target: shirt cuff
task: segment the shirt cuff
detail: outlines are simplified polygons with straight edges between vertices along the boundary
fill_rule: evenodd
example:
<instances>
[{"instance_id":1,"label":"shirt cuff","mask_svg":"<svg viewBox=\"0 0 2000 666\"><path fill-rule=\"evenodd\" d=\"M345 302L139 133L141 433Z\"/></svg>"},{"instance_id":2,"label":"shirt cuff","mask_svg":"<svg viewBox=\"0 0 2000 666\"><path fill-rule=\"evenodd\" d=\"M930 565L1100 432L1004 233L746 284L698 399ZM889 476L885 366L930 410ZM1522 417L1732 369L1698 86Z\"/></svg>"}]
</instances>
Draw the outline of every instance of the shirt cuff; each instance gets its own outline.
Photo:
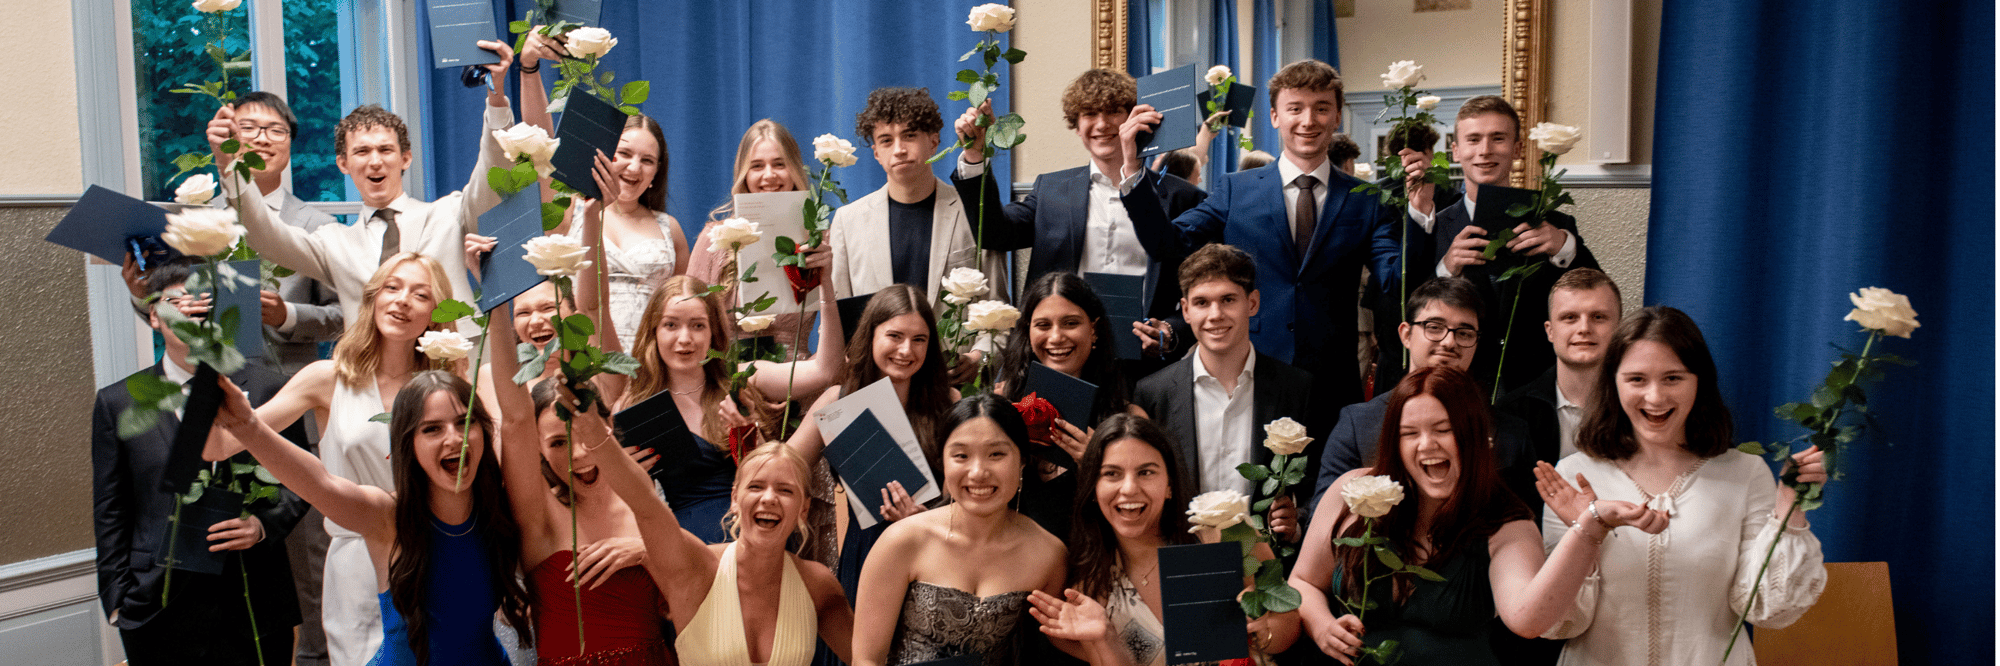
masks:
<instances>
[{"instance_id":1,"label":"shirt cuff","mask_svg":"<svg viewBox=\"0 0 2000 666\"><path fill-rule=\"evenodd\" d=\"M504 106L497 106L485 105L484 119L485 125L488 129L495 130L505 129L513 123L512 107Z\"/></svg>"},{"instance_id":2,"label":"shirt cuff","mask_svg":"<svg viewBox=\"0 0 2000 666\"><path fill-rule=\"evenodd\" d=\"M1434 273L1438 277L1442 277L1446 278L1453 277L1449 271L1444 261L1440 260L1437 264Z\"/></svg>"},{"instance_id":3,"label":"shirt cuff","mask_svg":"<svg viewBox=\"0 0 2000 666\"><path fill-rule=\"evenodd\" d=\"M986 163L983 159L980 163L969 163L964 160L963 153L957 163L956 175L961 179L970 179L979 177L986 172Z\"/></svg>"},{"instance_id":4,"label":"shirt cuff","mask_svg":"<svg viewBox=\"0 0 2000 666\"><path fill-rule=\"evenodd\" d=\"M1434 223L1434 215L1427 215L1419 212L1413 205L1406 205L1406 211L1411 220L1417 223L1424 232L1431 233Z\"/></svg>"},{"instance_id":5,"label":"shirt cuff","mask_svg":"<svg viewBox=\"0 0 2000 666\"><path fill-rule=\"evenodd\" d=\"M1564 230L1565 240L1559 251L1552 256L1550 262L1559 268L1568 268L1575 259L1578 252L1578 242L1575 234Z\"/></svg>"},{"instance_id":6,"label":"shirt cuff","mask_svg":"<svg viewBox=\"0 0 2000 666\"><path fill-rule=\"evenodd\" d=\"M1136 172L1123 180L1118 184L1120 197L1130 194L1140 179L1145 176L1148 171L1142 164L1141 168Z\"/></svg>"},{"instance_id":7,"label":"shirt cuff","mask_svg":"<svg viewBox=\"0 0 2000 666\"><path fill-rule=\"evenodd\" d=\"M276 332L283 334L288 334L295 329L298 321L297 310L296 304L286 301L285 306L286 317L284 323L275 328Z\"/></svg>"}]
</instances>

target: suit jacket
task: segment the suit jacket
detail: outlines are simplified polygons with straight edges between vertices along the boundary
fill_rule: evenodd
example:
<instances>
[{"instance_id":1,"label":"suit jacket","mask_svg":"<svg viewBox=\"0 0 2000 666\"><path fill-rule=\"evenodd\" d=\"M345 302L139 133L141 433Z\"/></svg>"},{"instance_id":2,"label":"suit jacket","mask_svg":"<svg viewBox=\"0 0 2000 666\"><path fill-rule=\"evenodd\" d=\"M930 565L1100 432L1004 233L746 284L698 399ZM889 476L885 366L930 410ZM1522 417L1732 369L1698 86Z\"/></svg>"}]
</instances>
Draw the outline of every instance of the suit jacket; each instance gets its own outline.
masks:
<instances>
[{"instance_id":1,"label":"suit jacket","mask_svg":"<svg viewBox=\"0 0 2000 666\"><path fill-rule=\"evenodd\" d=\"M835 211L829 236L833 254L828 280L838 298L871 294L893 284L892 259L889 238L888 189L887 185ZM987 298L1005 300L1010 283L1003 252L989 251L979 258L963 202L956 190L940 178L935 195L928 282L918 286L931 297L933 309L941 309L943 292L940 286L944 275L957 266L977 268L985 272L991 291Z\"/></svg>"},{"instance_id":2,"label":"suit jacket","mask_svg":"<svg viewBox=\"0 0 2000 666\"><path fill-rule=\"evenodd\" d=\"M1503 350L1506 357L1505 376L1498 377L1501 393L1519 388L1553 366L1555 359L1552 347L1547 343L1543 324L1548 320L1547 296L1555 281L1568 270L1582 267L1601 268L1577 230L1575 218L1566 214L1554 212L1547 222L1574 235L1577 243L1577 254L1567 268L1558 268L1552 262L1524 280L1519 278L1503 283L1496 282L1501 274L1521 260L1508 261L1506 256L1484 265L1468 267L1462 275L1479 288L1485 310L1480 323L1480 342L1471 370L1476 378L1491 387L1501 366ZM1424 264L1418 264L1413 255L1411 265L1413 272L1423 265L1426 277L1435 275L1436 264L1449 248L1452 238L1473 222L1462 199L1438 211L1432 230L1433 244ZM1508 335L1510 310L1514 307L1510 348L1502 350L1501 340Z\"/></svg>"},{"instance_id":3,"label":"suit jacket","mask_svg":"<svg viewBox=\"0 0 2000 666\"><path fill-rule=\"evenodd\" d=\"M1312 506L1316 507L1331 484L1341 476L1356 468L1373 466L1376 461L1390 394L1389 390L1382 390L1369 401L1346 406L1340 411L1338 421L1327 440L1311 498ZM1507 486L1519 494L1513 471L1521 466L1529 435L1528 424L1511 414L1495 410L1492 421L1494 429L1492 447L1496 467ZM1534 496L1532 477L1533 460L1525 462L1529 472L1528 495ZM1538 501L1530 507L1539 508Z\"/></svg>"},{"instance_id":4,"label":"suit jacket","mask_svg":"<svg viewBox=\"0 0 2000 666\"><path fill-rule=\"evenodd\" d=\"M271 353L266 357L269 367L285 376L294 375L306 365L319 359L318 343L336 340L343 331L343 320L338 299L331 287L320 281L296 274L278 279L277 295L292 306L292 316L296 318L289 332L279 333L276 327L266 325L265 333ZM280 221L311 233L323 226L338 223L334 217L310 206L290 191L284 191L279 213Z\"/></svg>"},{"instance_id":5,"label":"suit jacket","mask_svg":"<svg viewBox=\"0 0 2000 666\"><path fill-rule=\"evenodd\" d=\"M235 174L224 179L225 195L242 193L247 241L252 249L266 259L330 286L338 297L343 321L356 321L366 284L380 265L381 244L363 219L351 225L323 225L310 232L272 219L257 187L244 187ZM464 259L464 234L478 232L479 216L502 201L499 193L488 184L487 169L511 166L492 132L504 129L513 122L511 109L488 106L482 131L480 158L464 188L428 204L403 194L387 207L396 211L401 250L420 253L441 263L451 286L449 298L470 302L473 296ZM477 326L464 319L459 328L468 338L480 334Z\"/></svg>"},{"instance_id":6,"label":"suit jacket","mask_svg":"<svg viewBox=\"0 0 2000 666\"><path fill-rule=\"evenodd\" d=\"M1193 365L1196 353L1192 352L1170 366L1141 380L1135 389L1133 403L1145 410L1150 417L1172 436L1181 471L1180 487L1174 491L1190 498L1198 493L1199 471L1204 463L1202 451L1205 447L1197 439ZM1254 442L1262 443L1264 425L1281 417L1290 417L1306 426L1314 441L1302 452L1307 458L1306 470L1316 469L1324 434L1313 415L1309 394L1314 378L1308 373L1261 352L1257 356L1250 431L1241 434ZM1268 465L1274 456L1265 446L1252 445L1252 463ZM1303 484L1292 489L1295 498L1302 500L1306 497ZM1222 461L1232 466L1237 463Z\"/></svg>"},{"instance_id":7,"label":"suit jacket","mask_svg":"<svg viewBox=\"0 0 2000 666\"><path fill-rule=\"evenodd\" d=\"M1495 406L1497 410L1519 420L1524 424L1526 432L1524 454L1513 468L1503 471L1508 483L1536 513L1539 520L1542 503L1534 487L1533 469L1537 460L1555 464L1561 458L1560 435L1560 423L1557 412L1556 387L1556 369L1552 367L1539 377L1518 389L1501 397Z\"/></svg>"},{"instance_id":8,"label":"suit jacket","mask_svg":"<svg viewBox=\"0 0 2000 666\"><path fill-rule=\"evenodd\" d=\"M93 416L92 447L94 512L99 596L107 617L116 610L120 629L137 629L162 612L160 596L165 576L166 540L175 506L174 497L158 488L179 419L172 413L161 413L158 426L129 440L117 436L117 418L132 401L123 380L98 391ZM282 490L278 501L253 512L264 526L266 538L237 557L225 558L226 568L219 577L185 571L177 572L170 612L240 617L243 612L243 583L237 567L247 567L250 593L262 632L294 626L300 619L284 538L310 507L290 490ZM282 385L283 379L254 364L231 376L256 405L268 400ZM164 375L160 365L139 372ZM246 452L231 462L254 462Z\"/></svg>"},{"instance_id":9,"label":"suit jacket","mask_svg":"<svg viewBox=\"0 0 2000 666\"><path fill-rule=\"evenodd\" d=\"M1359 400L1359 373L1353 360L1356 347L1356 283L1365 264L1378 276L1395 275L1398 258L1394 229L1375 197L1350 192L1361 181L1334 169L1321 201L1315 232L1301 261L1286 209L1277 163L1264 167L1227 174L1214 183L1207 198L1200 205L1169 221L1150 180L1144 179L1122 199L1136 227L1171 224L1189 253L1210 242L1228 243L1246 251L1255 259L1261 311L1250 319L1250 337L1259 351L1314 375L1321 405L1345 405Z\"/></svg>"}]
</instances>

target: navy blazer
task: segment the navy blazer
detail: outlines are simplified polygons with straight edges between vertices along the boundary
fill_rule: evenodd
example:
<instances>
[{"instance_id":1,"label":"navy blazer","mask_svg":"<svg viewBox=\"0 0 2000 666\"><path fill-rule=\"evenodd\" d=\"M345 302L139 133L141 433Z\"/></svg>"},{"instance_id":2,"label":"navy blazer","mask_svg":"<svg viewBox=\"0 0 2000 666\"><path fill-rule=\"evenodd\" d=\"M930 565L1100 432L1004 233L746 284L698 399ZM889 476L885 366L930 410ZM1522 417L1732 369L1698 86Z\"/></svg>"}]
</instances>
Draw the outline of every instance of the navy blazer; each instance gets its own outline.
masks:
<instances>
[{"instance_id":1,"label":"navy blazer","mask_svg":"<svg viewBox=\"0 0 2000 666\"><path fill-rule=\"evenodd\" d=\"M954 168L952 182L965 202L982 202L987 211L982 248L1011 251L1032 247L1026 276L1029 283L1049 272L1077 272L1082 260L1088 220L1089 166L1084 166L1038 175L1030 193L1022 201L1003 203L996 178L961 179ZM1144 281L1144 300L1148 305L1147 316L1160 319L1177 319L1180 294L1177 277L1180 260L1186 255L1177 236L1160 226L1138 227L1134 228L1149 259ZM1149 181L1161 207L1172 217L1194 207L1208 196L1204 191L1175 176L1148 171L1144 180ZM980 234L977 207L967 209L967 219L973 234Z\"/></svg>"},{"instance_id":2,"label":"navy blazer","mask_svg":"<svg viewBox=\"0 0 2000 666\"><path fill-rule=\"evenodd\" d=\"M1549 215L1548 222L1576 237L1577 254L1567 268L1558 268L1551 263L1527 278L1498 283L1499 275L1522 260L1504 256L1490 263L1466 268L1462 275L1478 288L1485 308L1480 321L1480 342L1470 370L1483 385L1492 388L1501 369L1506 375L1498 378L1499 394L1521 388L1554 365L1556 359L1543 327L1549 316L1547 297L1556 280L1568 270L1586 267L1595 269L1601 267L1577 230L1575 218L1560 212ZM1424 271L1427 278L1435 275L1436 264L1447 251L1453 238L1473 222L1462 200L1438 211L1433 224L1433 244ZM1511 346L1503 350L1501 342L1509 328L1510 309L1518 308L1512 313ZM1416 257L1412 249L1412 271L1417 270ZM1501 363L1503 352L1507 358L1503 369Z\"/></svg>"},{"instance_id":3,"label":"navy blazer","mask_svg":"<svg viewBox=\"0 0 2000 666\"><path fill-rule=\"evenodd\" d=\"M1250 319L1250 337L1259 351L1315 375L1322 399L1345 405L1359 399L1359 374L1353 360L1356 347L1356 284L1365 265L1377 276L1395 275L1398 260L1394 226L1374 196L1350 192L1362 181L1334 169L1324 194L1313 237L1301 262L1285 205L1278 164L1225 175L1214 183L1207 199L1188 212L1170 219L1158 204L1152 184L1144 180L1122 199L1137 228L1172 228L1188 253L1213 241L1235 245L1255 258L1261 303L1259 313Z\"/></svg>"},{"instance_id":4,"label":"navy blazer","mask_svg":"<svg viewBox=\"0 0 2000 666\"><path fill-rule=\"evenodd\" d=\"M1142 409L1172 437L1182 477L1175 491L1190 498L1199 492L1199 471L1203 463L1195 418L1196 411L1193 366L1196 350L1164 369L1140 380L1134 391L1133 403ZM1251 447L1254 463L1268 465L1274 455L1260 443L1264 440L1263 426L1281 417L1290 417L1304 425L1314 439L1302 453L1307 457L1306 470L1316 470L1324 433L1311 408L1309 393L1314 380L1310 374L1261 352L1257 354L1250 431L1242 434L1256 444ZM1305 483L1291 489L1295 499L1305 499Z\"/></svg>"},{"instance_id":5,"label":"navy blazer","mask_svg":"<svg viewBox=\"0 0 2000 666\"><path fill-rule=\"evenodd\" d=\"M160 600L166 567L156 562L166 559L165 544L175 497L157 488L180 420L173 413L162 413L155 428L128 440L117 437L117 418L132 401L123 380L99 390L94 408L92 438L94 513L98 586L105 614L118 611L117 627L136 630L164 610ZM174 613L242 613L244 584L237 567L246 566L260 631L286 630L299 623L300 617L284 538L310 507L289 489L281 491L279 500L253 512L263 524L267 537L237 557L225 558L225 570L219 577L184 571L179 572L170 607ZM283 384L283 378L252 364L231 377L257 405L272 397ZM302 440L296 423L284 433L295 442ZM231 462L253 462L247 451ZM139 372L164 375L160 365Z\"/></svg>"}]
</instances>

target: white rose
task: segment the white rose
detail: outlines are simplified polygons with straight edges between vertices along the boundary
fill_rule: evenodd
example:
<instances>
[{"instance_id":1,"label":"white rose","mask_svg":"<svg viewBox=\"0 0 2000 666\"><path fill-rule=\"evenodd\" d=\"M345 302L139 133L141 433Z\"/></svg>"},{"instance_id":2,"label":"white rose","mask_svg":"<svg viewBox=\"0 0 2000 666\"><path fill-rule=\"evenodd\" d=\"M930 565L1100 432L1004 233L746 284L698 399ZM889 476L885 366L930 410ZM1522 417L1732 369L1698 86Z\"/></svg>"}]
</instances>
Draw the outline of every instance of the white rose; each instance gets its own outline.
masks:
<instances>
[{"instance_id":1,"label":"white rose","mask_svg":"<svg viewBox=\"0 0 2000 666\"><path fill-rule=\"evenodd\" d=\"M1563 155L1570 151L1581 138L1580 128L1546 122L1541 122L1529 131L1529 139L1535 142L1542 151L1556 155Z\"/></svg>"},{"instance_id":2,"label":"white rose","mask_svg":"<svg viewBox=\"0 0 2000 666\"><path fill-rule=\"evenodd\" d=\"M1007 330L1014 326L1021 313L1014 307L998 300L989 300L971 304L968 309L966 326L972 330L996 332Z\"/></svg>"},{"instance_id":3,"label":"white rose","mask_svg":"<svg viewBox=\"0 0 2000 666\"><path fill-rule=\"evenodd\" d=\"M856 163L855 148L848 140L838 138L831 134L824 134L814 139L813 143L815 160L830 164L837 167L844 167L851 166Z\"/></svg>"},{"instance_id":4,"label":"white rose","mask_svg":"<svg viewBox=\"0 0 2000 666\"><path fill-rule=\"evenodd\" d=\"M1425 78L1422 72L1422 66L1411 60L1396 61L1391 64L1387 73L1380 75L1385 87L1393 89L1414 86Z\"/></svg>"},{"instance_id":5,"label":"white rose","mask_svg":"<svg viewBox=\"0 0 2000 666\"><path fill-rule=\"evenodd\" d=\"M567 48L572 56L580 59L593 55L601 58L618 43L608 30L597 27L585 27L572 30L566 34Z\"/></svg>"},{"instance_id":6,"label":"white rose","mask_svg":"<svg viewBox=\"0 0 2000 666\"><path fill-rule=\"evenodd\" d=\"M760 224L738 217L730 217L714 227L711 233L711 251L722 252L729 252L737 248L754 244L761 238Z\"/></svg>"},{"instance_id":7,"label":"white rose","mask_svg":"<svg viewBox=\"0 0 2000 666\"><path fill-rule=\"evenodd\" d=\"M559 140L553 138L541 127L523 122L503 130L495 130L493 134L509 162L516 161L522 155L528 155L541 177L546 177L553 169L550 162L559 144Z\"/></svg>"},{"instance_id":8,"label":"white rose","mask_svg":"<svg viewBox=\"0 0 2000 666\"><path fill-rule=\"evenodd\" d=\"M545 276L556 277L570 276L588 268L593 263L585 259L588 250L577 239L562 235L537 236L523 245L527 249L526 260L536 267L538 273Z\"/></svg>"},{"instance_id":9,"label":"white rose","mask_svg":"<svg viewBox=\"0 0 2000 666\"><path fill-rule=\"evenodd\" d=\"M1263 445L1277 455L1290 455L1300 453L1314 438L1307 436L1304 426L1289 417L1283 417L1265 425L1264 430L1267 436Z\"/></svg>"},{"instance_id":10,"label":"white rose","mask_svg":"<svg viewBox=\"0 0 2000 666\"><path fill-rule=\"evenodd\" d=\"M775 315L753 315L739 318L737 323L740 331L747 332L758 332L763 330L772 324L775 319Z\"/></svg>"},{"instance_id":11,"label":"white rose","mask_svg":"<svg viewBox=\"0 0 2000 666\"><path fill-rule=\"evenodd\" d=\"M1419 97L1416 101L1418 108L1426 111L1435 109L1441 101L1440 97L1432 95Z\"/></svg>"},{"instance_id":12,"label":"white rose","mask_svg":"<svg viewBox=\"0 0 2000 666\"><path fill-rule=\"evenodd\" d=\"M1909 338L1912 331L1921 325L1916 321L1916 315L1907 297L1884 288L1868 287L1849 295L1855 308L1843 319L1857 322L1865 328L1878 331L1886 335Z\"/></svg>"},{"instance_id":13,"label":"white rose","mask_svg":"<svg viewBox=\"0 0 2000 666\"><path fill-rule=\"evenodd\" d=\"M958 267L947 273L940 285L947 293L943 300L954 305L963 305L971 302L973 298L986 294L989 288L984 274L979 270L967 267Z\"/></svg>"},{"instance_id":14,"label":"white rose","mask_svg":"<svg viewBox=\"0 0 2000 666\"><path fill-rule=\"evenodd\" d=\"M185 255L207 257L227 252L236 245L244 230L238 222L234 212L225 209L204 207L189 209L167 216L167 228L161 237L166 244Z\"/></svg>"},{"instance_id":15,"label":"white rose","mask_svg":"<svg viewBox=\"0 0 2000 666\"><path fill-rule=\"evenodd\" d=\"M196 0L192 3L192 7L198 11L206 13L215 13L231 11L237 8L240 4L242 0Z\"/></svg>"},{"instance_id":16,"label":"white rose","mask_svg":"<svg viewBox=\"0 0 2000 666\"><path fill-rule=\"evenodd\" d=\"M974 32L1007 32L1015 26L1015 10L1005 5L989 3L975 7L971 11L967 23Z\"/></svg>"},{"instance_id":17,"label":"white rose","mask_svg":"<svg viewBox=\"0 0 2000 666\"><path fill-rule=\"evenodd\" d=\"M1229 67L1222 65L1216 65L1206 72L1204 79L1209 86L1212 87L1220 85L1223 80L1233 75Z\"/></svg>"},{"instance_id":18,"label":"white rose","mask_svg":"<svg viewBox=\"0 0 2000 666\"><path fill-rule=\"evenodd\" d=\"M432 360L447 362L456 361L467 357L475 349L472 343L455 330L432 330L419 337L417 349Z\"/></svg>"},{"instance_id":19,"label":"white rose","mask_svg":"<svg viewBox=\"0 0 2000 666\"><path fill-rule=\"evenodd\" d=\"M1187 513L1191 525L1190 532L1205 528L1224 529L1247 521L1250 503L1250 498L1242 493L1232 490L1216 490L1196 496L1190 501Z\"/></svg>"},{"instance_id":20,"label":"white rose","mask_svg":"<svg viewBox=\"0 0 2000 666\"><path fill-rule=\"evenodd\" d=\"M1353 175L1357 178L1366 181L1373 180L1374 176L1374 164L1362 162L1357 162L1354 166Z\"/></svg>"},{"instance_id":21,"label":"white rose","mask_svg":"<svg viewBox=\"0 0 2000 666\"><path fill-rule=\"evenodd\" d=\"M1352 479L1344 486L1341 492L1342 499L1353 512L1365 518L1378 518L1384 515L1404 498L1402 486L1383 475L1370 475Z\"/></svg>"},{"instance_id":22,"label":"white rose","mask_svg":"<svg viewBox=\"0 0 2000 666\"><path fill-rule=\"evenodd\" d=\"M174 201L184 204L195 205L206 205L215 195L216 182L213 176L207 173L200 173L187 178L175 191Z\"/></svg>"}]
</instances>

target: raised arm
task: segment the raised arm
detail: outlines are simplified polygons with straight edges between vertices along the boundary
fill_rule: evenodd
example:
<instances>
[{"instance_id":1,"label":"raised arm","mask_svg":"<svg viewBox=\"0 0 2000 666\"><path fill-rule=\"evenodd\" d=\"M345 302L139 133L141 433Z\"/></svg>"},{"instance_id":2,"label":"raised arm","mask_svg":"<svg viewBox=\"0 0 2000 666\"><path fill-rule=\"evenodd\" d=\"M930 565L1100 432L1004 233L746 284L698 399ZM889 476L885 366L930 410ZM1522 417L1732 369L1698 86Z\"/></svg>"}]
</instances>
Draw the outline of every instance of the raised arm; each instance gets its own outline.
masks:
<instances>
[{"instance_id":1,"label":"raised arm","mask_svg":"<svg viewBox=\"0 0 2000 666\"><path fill-rule=\"evenodd\" d=\"M587 315L596 324L591 343L606 352L623 351L621 341L616 334L617 326L608 307L608 264L606 260L603 230L603 201L585 199L579 212L584 221L581 242L588 247L593 258L590 267L579 275L575 291L578 311ZM622 171L600 151L594 156L593 177L607 200L616 201L620 195L623 182L620 176ZM608 405L621 404L629 378L625 375L607 372L594 379Z\"/></svg>"},{"instance_id":2,"label":"raised arm","mask_svg":"<svg viewBox=\"0 0 2000 666\"><path fill-rule=\"evenodd\" d=\"M332 362L323 360L309 364L284 385L276 395L254 410L256 417L274 431L287 429L309 410L316 412L324 428L324 420L334 381ZM246 450L244 445L233 433L217 427L212 432L203 453L204 460L221 461Z\"/></svg>"},{"instance_id":3,"label":"raised arm","mask_svg":"<svg viewBox=\"0 0 2000 666\"><path fill-rule=\"evenodd\" d=\"M845 367L845 342L838 310L832 289L823 286L817 289L820 296L819 331L819 345L810 360L781 363L754 361L757 371L749 380L766 396L795 395L810 395L821 391L840 379Z\"/></svg>"},{"instance_id":4,"label":"raised arm","mask_svg":"<svg viewBox=\"0 0 2000 666\"><path fill-rule=\"evenodd\" d=\"M493 398L502 418L499 431L501 469L510 504L525 540L546 536L550 527L550 516L546 507L547 485L541 474L540 436L538 420L528 388L514 383L512 379L520 366L515 351L516 339L511 322L513 306L511 302L494 309L489 314L499 325L490 326L488 332L489 366L484 374L492 379Z\"/></svg>"},{"instance_id":5,"label":"raised arm","mask_svg":"<svg viewBox=\"0 0 2000 666\"><path fill-rule=\"evenodd\" d=\"M602 477L632 510L648 555L644 561L645 567L666 598L677 628L681 628L692 619L711 586L718 563L718 555L693 534L682 528L672 510L655 492L652 480L633 458L619 450L610 439L608 425L596 415L585 413L576 421L577 446L587 446L602 452L599 466Z\"/></svg>"},{"instance_id":6,"label":"raised arm","mask_svg":"<svg viewBox=\"0 0 2000 666\"><path fill-rule=\"evenodd\" d=\"M245 393L225 376L217 379L224 391L224 401L215 421L215 426L227 430L280 482L337 524L361 534L371 541L388 539L393 535L395 500L389 493L379 488L364 486L330 473L319 459L285 439L257 417Z\"/></svg>"},{"instance_id":7,"label":"raised arm","mask_svg":"<svg viewBox=\"0 0 2000 666\"><path fill-rule=\"evenodd\" d=\"M805 413L797 430L786 443L806 461L809 466L817 465L826 443L824 434L819 427L816 414L839 398L840 389L825 391Z\"/></svg>"},{"instance_id":8,"label":"raised arm","mask_svg":"<svg viewBox=\"0 0 2000 666\"><path fill-rule=\"evenodd\" d=\"M1339 492L1352 478L1369 473L1370 467L1351 471L1334 482L1316 506L1295 567L1289 579L1291 586L1301 594L1301 603L1297 612L1304 631L1324 653L1351 664L1350 651L1360 646L1360 623L1344 610L1335 610L1328 596L1335 564L1331 539L1348 512Z\"/></svg>"},{"instance_id":9,"label":"raised arm","mask_svg":"<svg viewBox=\"0 0 2000 666\"><path fill-rule=\"evenodd\" d=\"M458 211L461 233L477 233L479 216L499 204L502 198L489 184L487 176L489 168L505 168L511 166L494 135L495 131L503 130L512 124L513 116L509 101L505 94L507 75L515 55L510 45L503 42L482 40L478 43L481 48L492 51L500 56L500 63L482 66L489 71L490 82L480 139L480 157L461 192L463 199Z\"/></svg>"},{"instance_id":10,"label":"raised arm","mask_svg":"<svg viewBox=\"0 0 2000 666\"><path fill-rule=\"evenodd\" d=\"M917 537L922 527L901 521L889 526L863 566L857 588L852 666L885 666L906 595L912 578L911 560L918 550Z\"/></svg>"}]
</instances>

